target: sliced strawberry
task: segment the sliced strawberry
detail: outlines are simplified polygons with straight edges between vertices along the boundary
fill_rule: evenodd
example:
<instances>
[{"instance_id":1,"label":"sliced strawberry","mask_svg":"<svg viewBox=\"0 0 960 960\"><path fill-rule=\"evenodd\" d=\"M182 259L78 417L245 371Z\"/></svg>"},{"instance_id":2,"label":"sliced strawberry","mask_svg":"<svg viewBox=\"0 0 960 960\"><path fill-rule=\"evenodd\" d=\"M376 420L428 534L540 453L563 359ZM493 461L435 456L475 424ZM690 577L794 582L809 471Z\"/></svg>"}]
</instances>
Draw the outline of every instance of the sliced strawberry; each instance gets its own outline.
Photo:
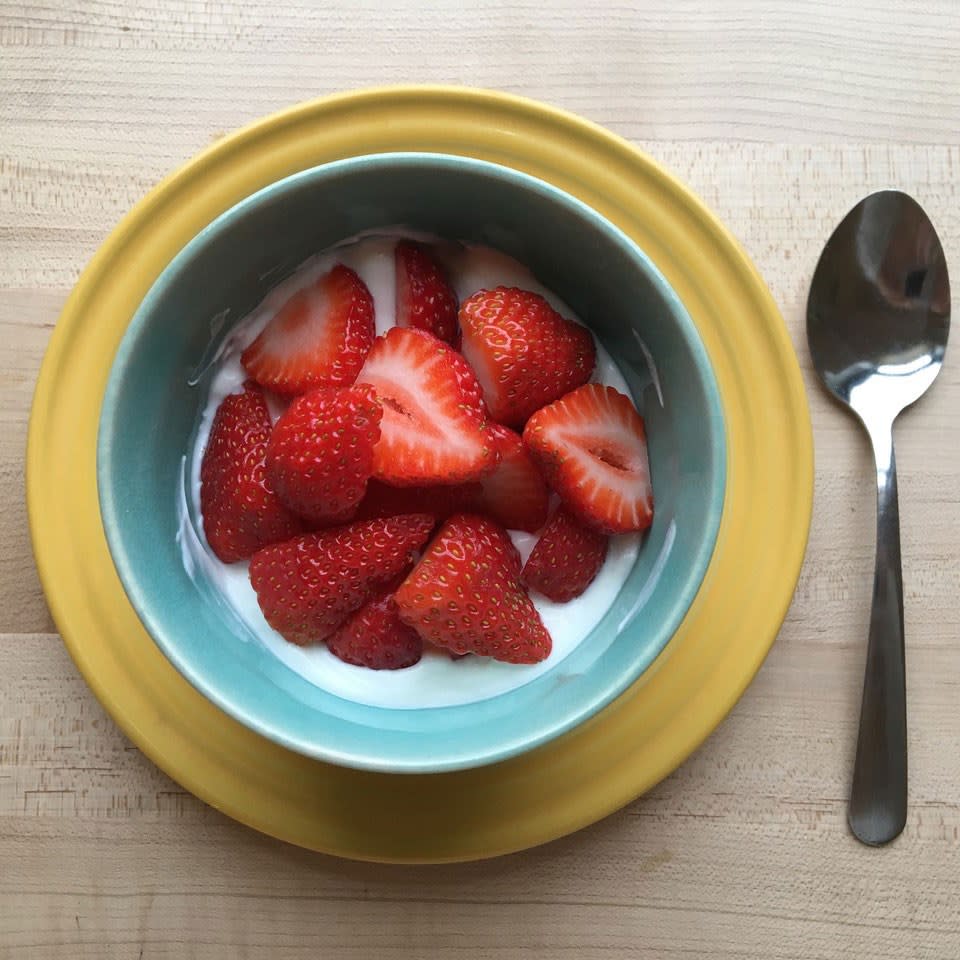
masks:
<instances>
[{"instance_id":1,"label":"sliced strawberry","mask_svg":"<svg viewBox=\"0 0 960 960\"><path fill-rule=\"evenodd\" d=\"M519 556L503 529L489 519L475 515L461 514L450 518L441 529L415 568L394 595L402 620L415 628L425 641L458 654L474 653L510 663L529 664L545 660L552 648L552 641L519 578Z\"/></svg>"},{"instance_id":2,"label":"sliced strawberry","mask_svg":"<svg viewBox=\"0 0 960 960\"><path fill-rule=\"evenodd\" d=\"M475 379L465 362L453 349L425 331L395 327L376 339L356 382L373 386L384 409L380 439L374 451L374 476L396 486L414 486L461 483L475 480L494 469L497 455L484 426L481 395Z\"/></svg>"},{"instance_id":3,"label":"sliced strawberry","mask_svg":"<svg viewBox=\"0 0 960 960\"><path fill-rule=\"evenodd\" d=\"M515 288L500 287L477 292L461 305L459 316L462 332L462 352L475 372L491 415L494 420L519 429L536 410L588 381L593 371L596 356L593 337L586 328L562 317L538 294Z\"/></svg>"},{"instance_id":4,"label":"sliced strawberry","mask_svg":"<svg viewBox=\"0 0 960 960\"><path fill-rule=\"evenodd\" d=\"M472 512L485 513L505 527L533 532L541 527L546 520L548 504L548 490L544 480L518 435L506 428L496 424L488 424L488 431L501 459L494 471L477 482L419 487L395 487L373 480L368 484L367 492L356 513L356 520L412 513L428 513L443 521L456 513Z\"/></svg>"},{"instance_id":5,"label":"sliced strawberry","mask_svg":"<svg viewBox=\"0 0 960 960\"><path fill-rule=\"evenodd\" d=\"M381 407L372 388L361 386L343 388L321 387L295 399L276 424L267 447L267 475L278 495L289 508L316 523L334 524L349 519L364 495L373 467L373 451L380 434Z\"/></svg>"},{"instance_id":6,"label":"sliced strawberry","mask_svg":"<svg viewBox=\"0 0 960 960\"><path fill-rule=\"evenodd\" d=\"M546 522L548 507L548 489L542 475L527 451L520 436L511 430L498 424L489 424L488 430L500 455L500 462L492 473L481 480L482 494L481 509L506 528L533 532L537 530Z\"/></svg>"},{"instance_id":7,"label":"sliced strawberry","mask_svg":"<svg viewBox=\"0 0 960 960\"><path fill-rule=\"evenodd\" d=\"M460 406L465 413L485 423L491 418L484 398L483 390L473 370L463 356L457 352L452 350L446 356L446 361L449 365L450 371L456 380L460 396Z\"/></svg>"},{"instance_id":8,"label":"sliced strawberry","mask_svg":"<svg viewBox=\"0 0 960 960\"><path fill-rule=\"evenodd\" d=\"M522 571L522 578L528 587L535 589L556 602L566 602L581 595L593 581L603 565L608 550L608 537L580 523L565 507L560 507L550 520L533 549Z\"/></svg>"},{"instance_id":9,"label":"sliced strawberry","mask_svg":"<svg viewBox=\"0 0 960 960\"><path fill-rule=\"evenodd\" d=\"M482 490L480 483L473 483L419 487L394 487L372 479L367 486L367 491L357 510L356 519L369 519L415 513L429 514L441 522L456 513L480 510Z\"/></svg>"},{"instance_id":10,"label":"sliced strawberry","mask_svg":"<svg viewBox=\"0 0 960 960\"><path fill-rule=\"evenodd\" d=\"M523 433L524 442L569 510L584 523L601 533L614 534L643 530L652 523L653 501L644 424L630 399L611 387L589 383L532 415Z\"/></svg>"},{"instance_id":11,"label":"sliced strawberry","mask_svg":"<svg viewBox=\"0 0 960 960\"><path fill-rule=\"evenodd\" d=\"M301 521L282 504L266 476L265 455L271 428L270 414L261 388L249 381L241 393L228 396L222 401L215 415L201 465L201 483L200 500L205 536L212 550L221 561L229 563L245 559L262 547L294 536L302 530Z\"/></svg>"},{"instance_id":12,"label":"sliced strawberry","mask_svg":"<svg viewBox=\"0 0 960 960\"><path fill-rule=\"evenodd\" d=\"M400 619L391 589L387 589L376 594L346 620L326 641L328 649L343 662L376 670L396 670L411 666L420 660L423 652L423 642L418 633Z\"/></svg>"},{"instance_id":13,"label":"sliced strawberry","mask_svg":"<svg viewBox=\"0 0 960 960\"><path fill-rule=\"evenodd\" d=\"M484 557L488 559L496 557L512 576L520 578L522 565L520 554L506 529L488 517L472 516L468 525L470 532L470 537L482 550Z\"/></svg>"},{"instance_id":14,"label":"sliced strawberry","mask_svg":"<svg viewBox=\"0 0 960 960\"><path fill-rule=\"evenodd\" d=\"M349 268L338 264L332 270L292 296L278 311L241 357L243 365L251 377L263 385L282 394L297 394L320 385L347 386L354 383L375 336L373 299L362 280Z\"/></svg>"},{"instance_id":15,"label":"sliced strawberry","mask_svg":"<svg viewBox=\"0 0 960 960\"><path fill-rule=\"evenodd\" d=\"M457 338L457 297L447 280L441 267L421 245L404 240L398 243L395 250L396 276L396 322L398 326L424 329L449 344L454 345Z\"/></svg>"},{"instance_id":16,"label":"sliced strawberry","mask_svg":"<svg viewBox=\"0 0 960 960\"><path fill-rule=\"evenodd\" d=\"M324 640L379 590L387 586L412 563L415 553L424 545L434 525L432 516L410 515L358 523L302 536L262 549L253 556L250 565L250 579L266 621L290 642L303 645Z\"/></svg>"}]
</instances>

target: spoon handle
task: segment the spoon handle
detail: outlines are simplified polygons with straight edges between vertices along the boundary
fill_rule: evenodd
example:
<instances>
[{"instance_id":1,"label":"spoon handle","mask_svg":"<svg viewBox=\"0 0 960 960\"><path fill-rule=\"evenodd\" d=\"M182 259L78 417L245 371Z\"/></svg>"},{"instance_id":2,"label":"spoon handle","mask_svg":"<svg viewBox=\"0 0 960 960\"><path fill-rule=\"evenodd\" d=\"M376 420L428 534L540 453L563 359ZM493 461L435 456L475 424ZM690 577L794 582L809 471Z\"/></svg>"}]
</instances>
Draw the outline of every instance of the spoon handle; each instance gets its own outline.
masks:
<instances>
[{"instance_id":1,"label":"spoon handle","mask_svg":"<svg viewBox=\"0 0 960 960\"><path fill-rule=\"evenodd\" d=\"M856 837L866 844L877 845L889 842L901 833L906 822L907 800L907 745L903 598L897 484L892 430L891 426L870 430L877 466L878 497L877 542L873 595L865 676L856 756L848 817L849 824Z\"/></svg>"}]
</instances>

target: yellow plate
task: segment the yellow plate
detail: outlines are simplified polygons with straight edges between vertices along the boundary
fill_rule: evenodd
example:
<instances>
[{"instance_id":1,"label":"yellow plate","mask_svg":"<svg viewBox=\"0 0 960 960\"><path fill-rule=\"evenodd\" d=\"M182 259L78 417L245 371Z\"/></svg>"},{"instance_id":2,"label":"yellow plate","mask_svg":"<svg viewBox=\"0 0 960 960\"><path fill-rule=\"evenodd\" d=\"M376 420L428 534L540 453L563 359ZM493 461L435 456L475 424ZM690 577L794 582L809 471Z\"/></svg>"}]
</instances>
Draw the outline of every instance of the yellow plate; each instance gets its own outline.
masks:
<instances>
[{"instance_id":1,"label":"yellow plate","mask_svg":"<svg viewBox=\"0 0 960 960\"><path fill-rule=\"evenodd\" d=\"M812 500L812 444L808 411L798 366L778 311L758 274L730 234L686 189L641 152L601 128L554 109L500 93L420 87L362 91L302 105L256 123L210 148L162 183L127 215L94 257L65 306L42 367L31 417L27 463L28 506L36 559L52 613L75 662L100 700L129 737L168 774L213 806L256 829L302 846L352 858L401 862L439 862L481 858L530 847L583 827L624 805L676 768L713 730L752 679L777 634L795 587L806 543ZM242 197L295 171L346 156L402 150L446 151L498 162L545 179L577 196L622 228L648 253L678 292L702 334L720 385L728 433L728 481L716 551L696 600L667 649L635 685L586 725L532 753L491 767L433 776L394 776L344 769L307 759L259 737L205 701L163 657L131 609L113 567L101 525L95 479L95 448L99 410L110 364L130 317L161 270L199 229Z\"/></svg>"}]
</instances>

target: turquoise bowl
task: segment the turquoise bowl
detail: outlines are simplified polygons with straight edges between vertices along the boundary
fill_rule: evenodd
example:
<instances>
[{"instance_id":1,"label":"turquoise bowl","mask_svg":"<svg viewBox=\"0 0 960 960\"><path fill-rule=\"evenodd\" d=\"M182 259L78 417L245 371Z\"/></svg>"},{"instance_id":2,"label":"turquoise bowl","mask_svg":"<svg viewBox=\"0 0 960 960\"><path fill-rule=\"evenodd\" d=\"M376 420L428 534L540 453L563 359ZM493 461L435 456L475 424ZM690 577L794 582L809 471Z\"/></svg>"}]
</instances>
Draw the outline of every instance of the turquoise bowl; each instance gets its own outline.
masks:
<instances>
[{"instance_id":1,"label":"turquoise bowl","mask_svg":"<svg viewBox=\"0 0 960 960\"><path fill-rule=\"evenodd\" d=\"M496 762L543 744L586 720L633 684L667 645L699 589L715 544L726 481L725 435L720 398L706 351L684 306L646 255L616 227L584 204L544 182L496 164L440 154L381 154L338 161L295 174L251 195L208 225L169 263L134 315L114 359L103 403L98 440L97 476L102 516L110 551L126 593L148 632L176 668L215 705L260 734L310 757L357 768L402 773L444 772ZM189 458L205 390L192 374L230 331L211 329L211 317L241 318L307 257L355 234L399 224L452 239L492 246L523 262L582 318L616 360L647 423L657 513L639 555L610 609L583 642L546 672L508 692L466 704L419 708L376 707L344 699L310 682L241 628L204 571L184 563L179 538L185 456Z\"/></svg>"}]
</instances>

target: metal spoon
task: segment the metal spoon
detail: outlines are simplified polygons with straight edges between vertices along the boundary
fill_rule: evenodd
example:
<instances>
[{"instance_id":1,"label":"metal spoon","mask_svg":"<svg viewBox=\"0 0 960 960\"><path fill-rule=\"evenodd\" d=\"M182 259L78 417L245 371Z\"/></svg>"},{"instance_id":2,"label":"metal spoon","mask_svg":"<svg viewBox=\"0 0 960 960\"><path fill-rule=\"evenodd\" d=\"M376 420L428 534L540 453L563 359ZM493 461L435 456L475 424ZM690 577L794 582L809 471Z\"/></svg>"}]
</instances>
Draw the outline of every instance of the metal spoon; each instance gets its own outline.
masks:
<instances>
[{"instance_id":1,"label":"metal spoon","mask_svg":"<svg viewBox=\"0 0 960 960\"><path fill-rule=\"evenodd\" d=\"M807 306L807 337L815 368L828 390L855 413L869 434L875 456L878 490L877 550L864 689L848 819L852 831L864 844L879 845L895 839L905 826L907 806L907 752L902 579L897 489L892 426L897 415L926 391L941 368L949 330L950 296L944 253L930 220L914 199L898 191L881 191L865 198L844 218L827 243L814 274Z\"/></svg>"}]
</instances>

